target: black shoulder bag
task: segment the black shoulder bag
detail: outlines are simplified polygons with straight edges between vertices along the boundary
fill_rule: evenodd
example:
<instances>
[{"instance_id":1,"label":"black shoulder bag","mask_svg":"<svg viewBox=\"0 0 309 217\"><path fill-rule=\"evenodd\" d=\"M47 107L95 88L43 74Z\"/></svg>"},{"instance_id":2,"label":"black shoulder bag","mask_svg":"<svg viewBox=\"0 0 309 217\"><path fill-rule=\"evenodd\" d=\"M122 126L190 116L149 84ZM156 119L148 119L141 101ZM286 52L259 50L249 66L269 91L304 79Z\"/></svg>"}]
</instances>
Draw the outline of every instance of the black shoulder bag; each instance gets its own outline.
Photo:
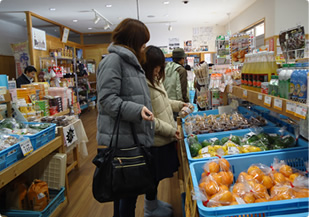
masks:
<instances>
[{"instance_id":1,"label":"black shoulder bag","mask_svg":"<svg viewBox=\"0 0 309 217\"><path fill-rule=\"evenodd\" d=\"M96 169L94 173L92 188L94 198L101 203L108 202L127 197L146 193L152 191L155 187L155 181L152 170L151 161L151 155L148 149L143 145L141 145L136 134L135 129L131 122L130 125L134 139L134 143L127 148L118 148L118 139L120 120L120 114L121 106L120 106L109 147L105 149L100 149L97 155L92 162L96 165ZM115 145L112 147L114 134L116 130L116 138Z\"/></svg>"}]
</instances>

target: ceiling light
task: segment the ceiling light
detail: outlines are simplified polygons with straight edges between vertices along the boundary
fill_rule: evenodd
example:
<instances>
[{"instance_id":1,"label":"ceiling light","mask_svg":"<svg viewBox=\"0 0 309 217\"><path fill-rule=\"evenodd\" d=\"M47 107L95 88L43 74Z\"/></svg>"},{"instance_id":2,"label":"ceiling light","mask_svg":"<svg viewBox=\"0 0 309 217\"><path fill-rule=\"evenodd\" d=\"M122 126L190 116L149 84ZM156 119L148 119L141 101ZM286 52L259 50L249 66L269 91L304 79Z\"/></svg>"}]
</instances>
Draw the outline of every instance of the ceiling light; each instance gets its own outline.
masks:
<instances>
[{"instance_id":1,"label":"ceiling light","mask_svg":"<svg viewBox=\"0 0 309 217\"><path fill-rule=\"evenodd\" d=\"M74 19L73 22L78 22L78 20L76 19Z\"/></svg>"},{"instance_id":2,"label":"ceiling light","mask_svg":"<svg viewBox=\"0 0 309 217\"><path fill-rule=\"evenodd\" d=\"M104 30L110 29L110 25L108 23L104 26Z\"/></svg>"},{"instance_id":3,"label":"ceiling light","mask_svg":"<svg viewBox=\"0 0 309 217\"><path fill-rule=\"evenodd\" d=\"M167 5L171 2L167 1L164 1L163 4L165 5Z\"/></svg>"},{"instance_id":4,"label":"ceiling light","mask_svg":"<svg viewBox=\"0 0 309 217\"><path fill-rule=\"evenodd\" d=\"M55 8L49 8L50 11L55 11L57 9Z\"/></svg>"},{"instance_id":5,"label":"ceiling light","mask_svg":"<svg viewBox=\"0 0 309 217\"><path fill-rule=\"evenodd\" d=\"M88 27L88 30L92 30L92 27Z\"/></svg>"},{"instance_id":6,"label":"ceiling light","mask_svg":"<svg viewBox=\"0 0 309 217\"><path fill-rule=\"evenodd\" d=\"M171 23L168 27L168 31L172 31L172 28Z\"/></svg>"},{"instance_id":7,"label":"ceiling light","mask_svg":"<svg viewBox=\"0 0 309 217\"><path fill-rule=\"evenodd\" d=\"M95 24L97 24L100 20L101 18L99 16L95 16L94 23Z\"/></svg>"},{"instance_id":8,"label":"ceiling light","mask_svg":"<svg viewBox=\"0 0 309 217\"><path fill-rule=\"evenodd\" d=\"M111 4L107 4L106 6L105 4L105 7L110 8L113 6Z\"/></svg>"},{"instance_id":9,"label":"ceiling light","mask_svg":"<svg viewBox=\"0 0 309 217\"><path fill-rule=\"evenodd\" d=\"M169 17L169 15L167 14L164 15L165 17Z\"/></svg>"},{"instance_id":10,"label":"ceiling light","mask_svg":"<svg viewBox=\"0 0 309 217\"><path fill-rule=\"evenodd\" d=\"M120 20L124 19L122 17L118 17L119 21Z\"/></svg>"},{"instance_id":11,"label":"ceiling light","mask_svg":"<svg viewBox=\"0 0 309 217\"><path fill-rule=\"evenodd\" d=\"M152 15L149 15L146 17L150 18L154 18L156 16Z\"/></svg>"}]
</instances>

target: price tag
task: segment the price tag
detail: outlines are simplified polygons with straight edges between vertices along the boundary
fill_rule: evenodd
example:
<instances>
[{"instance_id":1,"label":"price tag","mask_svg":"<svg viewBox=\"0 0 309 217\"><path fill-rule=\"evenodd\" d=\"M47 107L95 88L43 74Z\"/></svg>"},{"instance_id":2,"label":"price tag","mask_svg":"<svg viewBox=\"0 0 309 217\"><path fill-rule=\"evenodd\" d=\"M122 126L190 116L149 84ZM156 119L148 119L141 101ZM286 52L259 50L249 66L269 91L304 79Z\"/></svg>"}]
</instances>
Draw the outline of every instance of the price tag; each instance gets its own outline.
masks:
<instances>
[{"instance_id":1,"label":"price tag","mask_svg":"<svg viewBox=\"0 0 309 217\"><path fill-rule=\"evenodd\" d=\"M258 94L258 99L261 100L262 100L263 96L262 98L262 94Z\"/></svg>"},{"instance_id":2,"label":"price tag","mask_svg":"<svg viewBox=\"0 0 309 217\"><path fill-rule=\"evenodd\" d=\"M201 149L201 154L202 154L208 153L208 146Z\"/></svg>"},{"instance_id":3,"label":"price tag","mask_svg":"<svg viewBox=\"0 0 309 217\"><path fill-rule=\"evenodd\" d=\"M231 85L229 85L229 93L233 93L233 86Z\"/></svg>"},{"instance_id":4,"label":"price tag","mask_svg":"<svg viewBox=\"0 0 309 217\"><path fill-rule=\"evenodd\" d=\"M267 107L271 107L271 103L272 99L270 96L265 96L264 99L264 105L269 106Z\"/></svg>"},{"instance_id":5,"label":"price tag","mask_svg":"<svg viewBox=\"0 0 309 217\"><path fill-rule=\"evenodd\" d=\"M296 108L296 104L292 102L286 102L286 113L288 113L294 115L295 113Z\"/></svg>"},{"instance_id":6,"label":"price tag","mask_svg":"<svg viewBox=\"0 0 309 217\"><path fill-rule=\"evenodd\" d=\"M0 94L0 101L5 101L5 99L4 95Z\"/></svg>"},{"instance_id":7,"label":"price tag","mask_svg":"<svg viewBox=\"0 0 309 217\"><path fill-rule=\"evenodd\" d=\"M295 112L295 116L300 118L302 119L306 119L307 111L307 106L305 105L297 105L296 108Z\"/></svg>"},{"instance_id":8,"label":"price tag","mask_svg":"<svg viewBox=\"0 0 309 217\"><path fill-rule=\"evenodd\" d=\"M247 98L247 90L243 90L243 97L246 98Z\"/></svg>"},{"instance_id":9,"label":"price tag","mask_svg":"<svg viewBox=\"0 0 309 217\"><path fill-rule=\"evenodd\" d=\"M235 154L239 154L239 151L237 147L228 147L228 154L231 155Z\"/></svg>"},{"instance_id":10,"label":"price tag","mask_svg":"<svg viewBox=\"0 0 309 217\"><path fill-rule=\"evenodd\" d=\"M278 99L275 99L274 102L274 108L279 110L282 111L282 100Z\"/></svg>"},{"instance_id":11,"label":"price tag","mask_svg":"<svg viewBox=\"0 0 309 217\"><path fill-rule=\"evenodd\" d=\"M206 154L202 154L202 158L210 158L212 156L208 153Z\"/></svg>"},{"instance_id":12,"label":"price tag","mask_svg":"<svg viewBox=\"0 0 309 217\"><path fill-rule=\"evenodd\" d=\"M28 139L22 141L19 143L23 154L25 156L32 152L33 151L33 147L29 138L26 138Z\"/></svg>"}]
</instances>

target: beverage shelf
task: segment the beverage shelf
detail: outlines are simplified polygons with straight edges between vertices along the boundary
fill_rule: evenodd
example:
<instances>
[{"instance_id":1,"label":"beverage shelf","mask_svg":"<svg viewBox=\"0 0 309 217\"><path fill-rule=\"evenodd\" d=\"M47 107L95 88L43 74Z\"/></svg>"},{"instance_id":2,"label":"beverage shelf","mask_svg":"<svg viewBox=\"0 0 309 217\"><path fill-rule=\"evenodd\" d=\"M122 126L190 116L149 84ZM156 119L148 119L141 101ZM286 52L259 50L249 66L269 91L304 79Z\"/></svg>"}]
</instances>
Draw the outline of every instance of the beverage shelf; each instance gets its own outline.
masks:
<instances>
[{"instance_id":1,"label":"beverage shelf","mask_svg":"<svg viewBox=\"0 0 309 217\"><path fill-rule=\"evenodd\" d=\"M237 86L227 86L226 91L235 97L243 99L255 104L266 108L272 111L283 115L295 120L299 120L301 119L300 115L294 113L287 110L287 104L292 104L296 107L300 107L305 108L308 110L308 105L290 100L266 94L261 93L256 91L250 90ZM277 103L277 102L281 102L281 110ZM269 99L269 101L266 100Z\"/></svg>"}]
</instances>

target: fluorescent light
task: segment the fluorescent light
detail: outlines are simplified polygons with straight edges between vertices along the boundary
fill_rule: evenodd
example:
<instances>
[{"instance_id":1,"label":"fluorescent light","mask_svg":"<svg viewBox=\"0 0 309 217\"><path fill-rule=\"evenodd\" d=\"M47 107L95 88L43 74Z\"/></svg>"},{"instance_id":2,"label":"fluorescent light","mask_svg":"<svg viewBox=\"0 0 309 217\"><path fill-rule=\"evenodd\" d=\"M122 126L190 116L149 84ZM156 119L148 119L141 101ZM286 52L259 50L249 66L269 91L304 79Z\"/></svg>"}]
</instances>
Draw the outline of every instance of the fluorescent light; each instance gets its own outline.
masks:
<instances>
[{"instance_id":1,"label":"fluorescent light","mask_svg":"<svg viewBox=\"0 0 309 217\"><path fill-rule=\"evenodd\" d=\"M94 20L94 24L97 24L100 20L101 18L100 17L96 15L95 19Z\"/></svg>"},{"instance_id":2,"label":"fluorescent light","mask_svg":"<svg viewBox=\"0 0 309 217\"><path fill-rule=\"evenodd\" d=\"M106 6L105 4L105 7L110 8L113 6L111 4L107 4Z\"/></svg>"},{"instance_id":3,"label":"fluorescent light","mask_svg":"<svg viewBox=\"0 0 309 217\"><path fill-rule=\"evenodd\" d=\"M110 25L108 23L104 26L104 30L110 29Z\"/></svg>"},{"instance_id":4,"label":"fluorescent light","mask_svg":"<svg viewBox=\"0 0 309 217\"><path fill-rule=\"evenodd\" d=\"M49 8L50 11L55 11L57 9L55 8Z\"/></svg>"},{"instance_id":5,"label":"fluorescent light","mask_svg":"<svg viewBox=\"0 0 309 217\"><path fill-rule=\"evenodd\" d=\"M170 24L168 27L168 31L172 31L172 26Z\"/></svg>"},{"instance_id":6,"label":"fluorescent light","mask_svg":"<svg viewBox=\"0 0 309 217\"><path fill-rule=\"evenodd\" d=\"M171 2L168 1L164 1L163 4L167 5Z\"/></svg>"},{"instance_id":7,"label":"fluorescent light","mask_svg":"<svg viewBox=\"0 0 309 217\"><path fill-rule=\"evenodd\" d=\"M78 22L78 20L76 19L74 19L73 22Z\"/></svg>"},{"instance_id":8,"label":"fluorescent light","mask_svg":"<svg viewBox=\"0 0 309 217\"><path fill-rule=\"evenodd\" d=\"M146 17L150 18L154 18L156 16L152 15L149 15Z\"/></svg>"},{"instance_id":9,"label":"fluorescent light","mask_svg":"<svg viewBox=\"0 0 309 217\"><path fill-rule=\"evenodd\" d=\"M88 30L92 30L92 27L88 27Z\"/></svg>"}]
</instances>

